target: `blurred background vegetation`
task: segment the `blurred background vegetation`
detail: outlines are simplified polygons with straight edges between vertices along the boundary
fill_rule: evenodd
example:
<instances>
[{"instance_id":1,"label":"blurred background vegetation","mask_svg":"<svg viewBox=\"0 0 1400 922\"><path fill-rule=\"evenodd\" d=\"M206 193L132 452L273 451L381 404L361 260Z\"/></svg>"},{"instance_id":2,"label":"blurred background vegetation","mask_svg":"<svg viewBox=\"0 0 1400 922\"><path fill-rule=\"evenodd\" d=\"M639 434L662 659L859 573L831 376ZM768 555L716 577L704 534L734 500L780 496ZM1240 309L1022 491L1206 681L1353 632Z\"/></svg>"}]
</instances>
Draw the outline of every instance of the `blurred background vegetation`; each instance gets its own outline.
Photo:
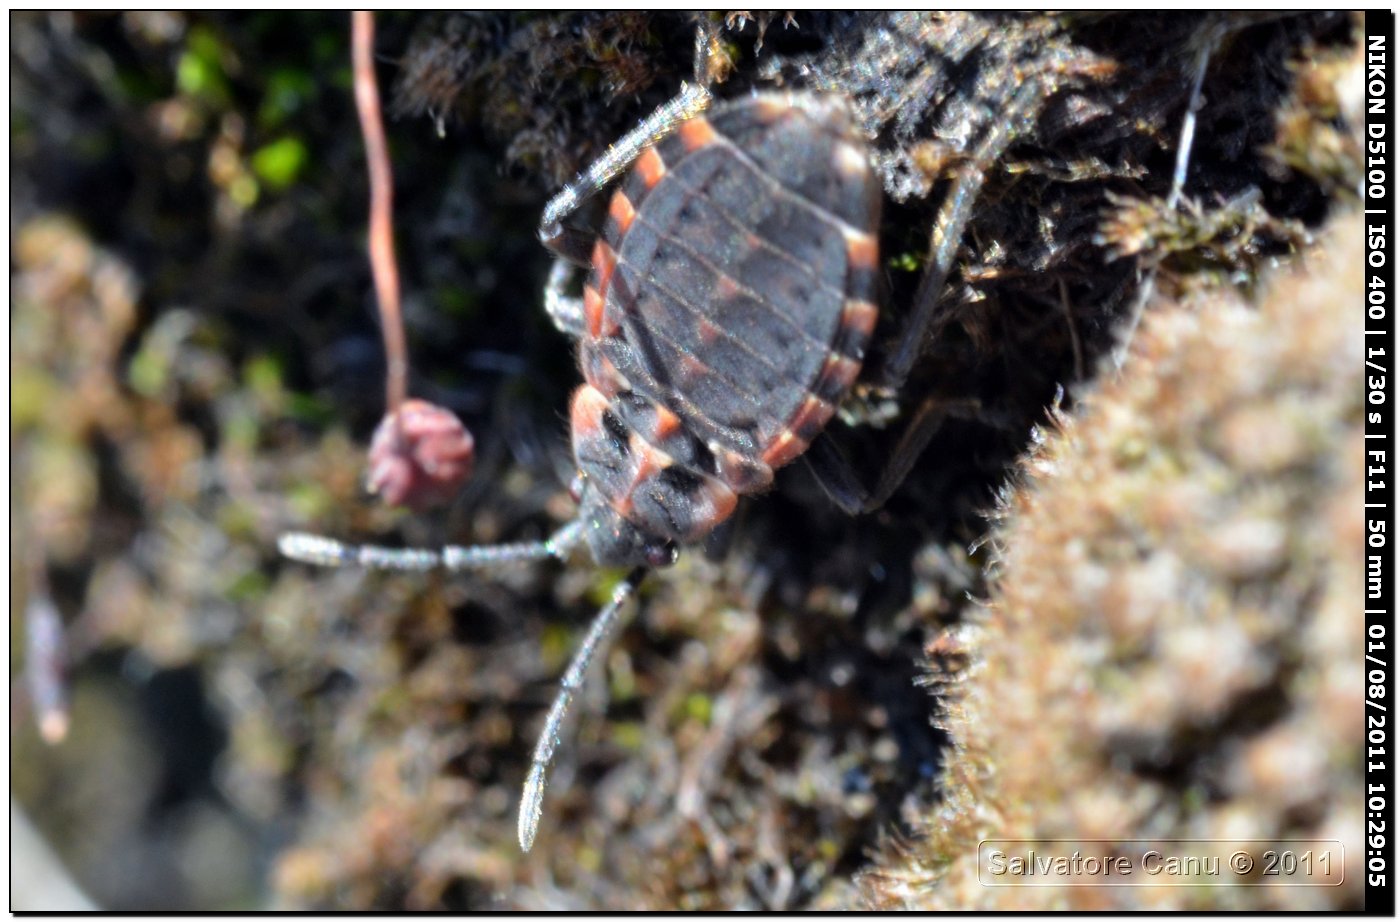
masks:
<instances>
[{"instance_id":1,"label":"blurred background vegetation","mask_svg":"<svg viewBox=\"0 0 1400 922\"><path fill-rule=\"evenodd\" d=\"M1160 288L1209 312L1212 291L1248 291L1314 245L1317 231L1351 194L1357 167L1348 129L1355 21L1341 14L1253 18L777 16L730 20L735 88L801 75L874 100L904 99L879 150L886 190L891 303L903 304L916 279L942 173L958 157L911 143L932 93L921 57L1026 47L1083 82L989 182L987 204L974 221L949 346L913 386L973 389L998 418L951 426L880 516L843 518L795 468L771 496L747 507L726 547L686 557L647 583L638 615L599 669L564 748L535 851L523 857L515 844L515 805L539 722L575 643L616 576L576 565L444 578L319 571L288 565L275 556L276 535L290 527L409 544L522 540L545 535L572 513L563 408L577 378L571 348L538 310L549 258L534 239L547 195L689 77L694 18L640 13L377 15L380 81L396 115L389 123L413 393L456 410L477 436L477 471L451 508L418 517L382 508L364 495L363 450L382 411L384 369L363 239L368 195L349 67L349 16L267 13L11 14L11 795L95 903L110 909L840 907L859 902L922 906L931 893L967 906L952 865L987 814L947 757L948 732L984 761L1005 752L949 715L950 661L1036 662L1049 641L1014 630L946 656L948 631L979 619L994 556L980 542L1011 465L1062 384L1069 410L1085 392L1150 266ZM1134 770L1175 779L1185 814L1231 788L1197 784L1192 772L1219 750L1236 752L1244 727L1183 723ZM1310 496L1311 481L1273 481L1275 473L1323 477L1323 494L1347 486L1321 461L1354 422L1343 398L1315 429L1289 438L1302 462L1261 463L1239 487ZM1223 34L1207 82L1190 193L1180 212L1164 208L1196 51L1205 34ZM1249 577L1293 588L1326 580L1310 541ZM1269 671L1233 699L1276 690L1287 704L1258 720L1283 723L1302 694ZM1075 722L1038 722L1033 695L1017 718L1047 728L1040 753L1086 735ZM1121 737L1064 763L1095 788ZM1314 769L1311 790L1345 788L1356 775L1345 759ZM1258 766L1309 749L1302 734L1253 757L1262 783L1288 786ZM1154 817L1139 792L1100 808L1130 826ZM1307 812L1251 808L1272 830L1314 829ZM998 794L1012 814L1059 795L1034 786ZM1253 358L1288 367L1291 347L1273 342ZM1293 607L1250 639L1276 645ZM1192 338L1148 333L1157 358ZM1274 527L1318 518L1300 499ZM1112 669L1077 665L1108 680L1108 696L1128 681ZM1198 748L1196 761L1172 759L1183 738Z\"/></svg>"},{"instance_id":2,"label":"blurred background vegetation","mask_svg":"<svg viewBox=\"0 0 1400 922\"><path fill-rule=\"evenodd\" d=\"M16 685L14 792L99 904L113 908L249 907L267 899L271 862L297 836L310 781L300 774L311 734L328 730L329 715L302 708L297 696L328 692L359 670L307 655L332 634L358 631L359 603L337 611L314 600L314 581L278 585L276 533L295 522L366 530L365 515L387 517L360 498L360 449L382 409L382 361L362 241L367 199L362 147L351 98L347 17L272 12L226 16L172 13L14 15L11 20L12 282L12 429L15 520L12 673L20 675L25 607L42 603L43 584L66 623L73 716L69 739L49 749L34 736L23 682ZM492 154L467 141L445 144L423 120L393 146L414 355L438 377L414 386L476 421L503 379L529 397L523 352L546 333L534 307L545 257L531 239L538 191L501 176ZM380 16L381 45L403 48L407 19ZM568 353L534 374L569 376ZM275 663L263 652L281 646L290 656ZM449 331L470 324L470 343Z\"/></svg>"}]
</instances>

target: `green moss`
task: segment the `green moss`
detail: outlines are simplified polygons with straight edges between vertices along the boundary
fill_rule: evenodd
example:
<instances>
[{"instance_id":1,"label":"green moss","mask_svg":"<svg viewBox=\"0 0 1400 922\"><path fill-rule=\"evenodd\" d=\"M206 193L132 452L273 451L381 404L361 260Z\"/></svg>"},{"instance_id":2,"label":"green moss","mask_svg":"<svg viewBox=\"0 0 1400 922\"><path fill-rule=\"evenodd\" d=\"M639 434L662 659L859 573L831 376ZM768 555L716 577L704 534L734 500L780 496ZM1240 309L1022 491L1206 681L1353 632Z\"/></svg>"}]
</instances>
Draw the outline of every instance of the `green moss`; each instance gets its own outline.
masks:
<instances>
[{"instance_id":1,"label":"green moss","mask_svg":"<svg viewBox=\"0 0 1400 922\"><path fill-rule=\"evenodd\" d=\"M713 703L710 696L698 692L687 696L684 703L683 711L686 717L708 727L711 720Z\"/></svg>"},{"instance_id":2,"label":"green moss","mask_svg":"<svg viewBox=\"0 0 1400 922\"><path fill-rule=\"evenodd\" d=\"M293 185L310 162L311 156L306 144L296 136L286 136L261 147L252 154L250 161L254 173L272 190L281 191Z\"/></svg>"},{"instance_id":3,"label":"green moss","mask_svg":"<svg viewBox=\"0 0 1400 922\"><path fill-rule=\"evenodd\" d=\"M215 109L221 109L228 106L232 100L229 82L224 65L228 52L220 37L210 27L196 26L189 30L186 40L186 46L176 65L176 86L183 93L195 97Z\"/></svg>"}]
</instances>

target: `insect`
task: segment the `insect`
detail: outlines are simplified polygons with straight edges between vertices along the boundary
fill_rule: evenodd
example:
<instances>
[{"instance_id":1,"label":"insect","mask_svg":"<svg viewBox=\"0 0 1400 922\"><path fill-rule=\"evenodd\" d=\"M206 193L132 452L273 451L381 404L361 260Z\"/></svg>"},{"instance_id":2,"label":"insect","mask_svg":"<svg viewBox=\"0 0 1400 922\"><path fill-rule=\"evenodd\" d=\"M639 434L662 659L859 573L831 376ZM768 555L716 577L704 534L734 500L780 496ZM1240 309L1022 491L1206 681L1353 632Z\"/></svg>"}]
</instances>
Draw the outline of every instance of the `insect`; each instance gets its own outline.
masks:
<instances>
[{"instance_id":1,"label":"insect","mask_svg":"<svg viewBox=\"0 0 1400 922\"><path fill-rule=\"evenodd\" d=\"M517 833L523 850L530 850L539 825L546 779L567 710L626 602L651 568L666 566L731 515L740 496L765 491L777 470L801 457L840 506L853 513L881 505L905 475L942 417L927 405L914 414L873 491L865 488L821 433L860 373L878 317L878 231L882 192L854 114L840 96L797 91L758 93L711 106L709 90L688 85L550 202L541 220L540 239L560 256L543 298L554 324L576 339L584 382L571 399L570 430L578 476L576 517L543 542L429 550L357 546L314 535L289 533L278 542L283 555L312 564L410 570L483 568L517 560L562 559L582 543L598 565L632 567L595 619L567 669L536 746L522 796ZM917 303L899 336L900 350L885 367L884 383L895 387L912 366L982 177L971 171L950 192ZM566 223L565 217L631 167L631 173L612 195L603 233L595 240ZM992 127L978 154L994 161L1012 133L1007 127ZM592 266L581 299L565 295L572 262Z\"/></svg>"},{"instance_id":2,"label":"insect","mask_svg":"<svg viewBox=\"0 0 1400 922\"><path fill-rule=\"evenodd\" d=\"M648 570L673 563L680 547L702 539L734 511L738 497L768 488L775 470L799 457L824 427L858 374L875 323L880 189L849 111L838 97L796 93L753 95L685 119L668 138L642 149L630 176L612 196L605 230L591 250L592 272L581 300L570 304L558 291L560 271L547 301L560 325L577 336L584 383L573 395L569 419L581 488L576 519L540 545L412 551L354 548L300 534L283 537L283 553L310 562L407 568L479 566L511 559L564 555L576 544L585 543L598 565L635 567L598 618L569 670L536 752L522 808L521 844L528 849L538 820L544 775L556 745L558 726L617 610ZM541 233L549 240L570 240L549 211Z\"/></svg>"}]
</instances>

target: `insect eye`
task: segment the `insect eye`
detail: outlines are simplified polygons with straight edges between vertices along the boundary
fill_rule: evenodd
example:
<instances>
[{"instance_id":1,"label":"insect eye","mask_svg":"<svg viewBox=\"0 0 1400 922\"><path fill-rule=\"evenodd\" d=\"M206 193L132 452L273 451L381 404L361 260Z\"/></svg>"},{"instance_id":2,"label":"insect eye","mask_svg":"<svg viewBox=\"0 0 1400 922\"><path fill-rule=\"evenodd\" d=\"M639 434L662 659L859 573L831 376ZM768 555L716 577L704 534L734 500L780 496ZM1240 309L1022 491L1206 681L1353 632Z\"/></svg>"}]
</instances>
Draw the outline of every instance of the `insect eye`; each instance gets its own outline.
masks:
<instances>
[{"instance_id":1,"label":"insect eye","mask_svg":"<svg viewBox=\"0 0 1400 922\"><path fill-rule=\"evenodd\" d=\"M647 549L646 554L648 565L655 568L665 567L674 564L678 556L678 548L673 543L667 542L663 544L653 546Z\"/></svg>"}]
</instances>

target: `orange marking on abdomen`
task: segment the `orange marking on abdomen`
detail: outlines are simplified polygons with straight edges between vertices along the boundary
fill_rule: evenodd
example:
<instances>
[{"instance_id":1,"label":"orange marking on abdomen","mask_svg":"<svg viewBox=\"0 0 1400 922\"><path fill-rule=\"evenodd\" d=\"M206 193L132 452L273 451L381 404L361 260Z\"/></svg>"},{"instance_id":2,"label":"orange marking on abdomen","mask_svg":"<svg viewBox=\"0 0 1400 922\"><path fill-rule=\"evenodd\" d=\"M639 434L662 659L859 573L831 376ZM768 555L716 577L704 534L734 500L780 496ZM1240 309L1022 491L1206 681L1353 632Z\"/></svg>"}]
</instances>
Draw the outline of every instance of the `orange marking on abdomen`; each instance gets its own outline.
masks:
<instances>
[{"instance_id":1,"label":"orange marking on abdomen","mask_svg":"<svg viewBox=\"0 0 1400 922\"><path fill-rule=\"evenodd\" d=\"M595 245L592 256L593 274L589 284L584 288L584 301L585 317L589 332L594 337L611 336L617 333L616 324L609 324L606 315L606 305L609 287L617 264L617 254L609 244L600 239Z\"/></svg>"},{"instance_id":2,"label":"orange marking on abdomen","mask_svg":"<svg viewBox=\"0 0 1400 922\"><path fill-rule=\"evenodd\" d=\"M865 154L852 143L836 143L833 158L833 168L841 175L849 179L859 179L870 171L869 161Z\"/></svg>"},{"instance_id":3,"label":"orange marking on abdomen","mask_svg":"<svg viewBox=\"0 0 1400 922\"><path fill-rule=\"evenodd\" d=\"M682 420L674 413L662 405L656 404L656 420L653 432L653 440L658 443L663 442L682 429Z\"/></svg>"},{"instance_id":4,"label":"orange marking on abdomen","mask_svg":"<svg viewBox=\"0 0 1400 922\"><path fill-rule=\"evenodd\" d=\"M677 131L683 145L687 151L694 151L713 143L718 139L715 131L707 119L702 115L698 115L681 123Z\"/></svg>"},{"instance_id":5,"label":"orange marking on abdomen","mask_svg":"<svg viewBox=\"0 0 1400 922\"><path fill-rule=\"evenodd\" d=\"M629 453L637 462L633 474L632 481L628 489L629 494L652 475L674 463L671 457L645 440L639 433L633 432L628 438Z\"/></svg>"},{"instance_id":6,"label":"orange marking on abdomen","mask_svg":"<svg viewBox=\"0 0 1400 922\"><path fill-rule=\"evenodd\" d=\"M784 430L762 454L762 460L771 468L779 468L793 460L808 448L807 444L801 440L790 430Z\"/></svg>"},{"instance_id":7,"label":"orange marking on abdomen","mask_svg":"<svg viewBox=\"0 0 1400 922\"><path fill-rule=\"evenodd\" d=\"M680 374L676 383L682 390L694 387L703 378L712 373L709 366L692 355L687 353L681 355L679 366Z\"/></svg>"},{"instance_id":8,"label":"orange marking on abdomen","mask_svg":"<svg viewBox=\"0 0 1400 922\"><path fill-rule=\"evenodd\" d=\"M640 176L648 189L654 188L668 170L664 161L654 147L648 147L637 159L635 166L636 173Z\"/></svg>"},{"instance_id":9,"label":"orange marking on abdomen","mask_svg":"<svg viewBox=\"0 0 1400 922\"><path fill-rule=\"evenodd\" d=\"M745 288L731 276L722 272L716 279L712 296L714 301L727 301L739 297L745 293Z\"/></svg>"},{"instance_id":10,"label":"orange marking on abdomen","mask_svg":"<svg viewBox=\"0 0 1400 922\"><path fill-rule=\"evenodd\" d=\"M674 461L669 455L650 444L637 433L632 431L628 439L628 458L632 465L627 483L618 496L609 497L610 504L619 515L630 520L633 510L633 497L636 491L655 474L672 465Z\"/></svg>"},{"instance_id":11,"label":"orange marking on abdomen","mask_svg":"<svg viewBox=\"0 0 1400 922\"><path fill-rule=\"evenodd\" d=\"M751 493L767 488L773 480L772 468L758 459L753 459L713 442L708 446L715 457L720 478L735 493Z\"/></svg>"},{"instance_id":12,"label":"orange marking on abdomen","mask_svg":"<svg viewBox=\"0 0 1400 922\"><path fill-rule=\"evenodd\" d=\"M619 234L625 234L635 217L636 213L634 206L624 192L619 191L613 196L609 209L609 214L615 223Z\"/></svg>"},{"instance_id":13,"label":"orange marking on abdomen","mask_svg":"<svg viewBox=\"0 0 1400 922\"><path fill-rule=\"evenodd\" d=\"M834 405L813 394L809 394L790 421L788 427L802 442L808 443L819 434L834 413Z\"/></svg>"},{"instance_id":14,"label":"orange marking on abdomen","mask_svg":"<svg viewBox=\"0 0 1400 922\"><path fill-rule=\"evenodd\" d=\"M793 109L790 101L783 97L771 96L760 96L752 99L750 104L759 122L765 124L771 124L789 115Z\"/></svg>"},{"instance_id":15,"label":"orange marking on abdomen","mask_svg":"<svg viewBox=\"0 0 1400 922\"><path fill-rule=\"evenodd\" d=\"M571 400L570 415L571 431L575 444L595 438L601 429L601 416L608 406L608 400L601 392L589 385L582 385L575 391Z\"/></svg>"},{"instance_id":16,"label":"orange marking on abdomen","mask_svg":"<svg viewBox=\"0 0 1400 922\"><path fill-rule=\"evenodd\" d=\"M763 461L775 469L787 464L802 454L834 414L834 406L814 395L809 394L785 428L762 455Z\"/></svg>"},{"instance_id":17,"label":"orange marking on abdomen","mask_svg":"<svg viewBox=\"0 0 1400 922\"><path fill-rule=\"evenodd\" d=\"M862 270L873 271L878 268L878 240L874 235L858 231L848 230L845 235L848 261L851 267Z\"/></svg>"},{"instance_id":18,"label":"orange marking on abdomen","mask_svg":"<svg viewBox=\"0 0 1400 922\"><path fill-rule=\"evenodd\" d=\"M702 516L697 517L696 525L684 539L688 542L699 540L732 515L737 505L738 496L721 481L702 475L699 486L693 499L698 500L702 495L706 501Z\"/></svg>"},{"instance_id":19,"label":"orange marking on abdomen","mask_svg":"<svg viewBox=\"0 0 1400 922\"><path fill-rule=\"evenodd\" d=\"M844 395L858 377L861 367L860 362L833 352L828 354L813 390L832 399L837 399L839 395Z\"/></svg>"},{"instance_id":20,"label":"orange marking on abdomen","mask_svg":"<svg viewBox=\"0 0 1400 922\"><path fill-rule=\"evenodd\" d=\"M599 294L605 297L614 271L617 263L617 254L609 244L600 239L596 242L592 255L592 265L594 273L594 279Z\"/></svg>"},{"instance_id":21,"label":"orange marking on abdomen","mask_svg":"<svg viewBox=\"0 0 1400 922\"><path fill-rule=\"evenodd\" d=\"M583 301L585 319L590 336L596 339L604 335L603 329L605 302L603 297L592 284L584 286Z\"/></svg>"},{"instance_id":22,"label":"orange marking on abdomen","mask_svg":"<svg viewBox=\"0 0 1400 922\"><path fill-rule=\"evenodd\" d=\"M720 327L708 320L702 318L697 321L698 330L701 343L707 346L712 345L723 336L723 332Z\"/></svg>"},{"instance_id":23,"label":"orange marking on abdomen","mask_svg":"<svg viewBox=\"0 0 1400 922\"><path fill-rule=\"evenodd\" d=\"M875 305L867 301L856 299L849 299L844 304L840 322L843 327L858 331L863 338L868 338L874 330L878 317L878 310Z\"/></svg>"}]
</instances>

